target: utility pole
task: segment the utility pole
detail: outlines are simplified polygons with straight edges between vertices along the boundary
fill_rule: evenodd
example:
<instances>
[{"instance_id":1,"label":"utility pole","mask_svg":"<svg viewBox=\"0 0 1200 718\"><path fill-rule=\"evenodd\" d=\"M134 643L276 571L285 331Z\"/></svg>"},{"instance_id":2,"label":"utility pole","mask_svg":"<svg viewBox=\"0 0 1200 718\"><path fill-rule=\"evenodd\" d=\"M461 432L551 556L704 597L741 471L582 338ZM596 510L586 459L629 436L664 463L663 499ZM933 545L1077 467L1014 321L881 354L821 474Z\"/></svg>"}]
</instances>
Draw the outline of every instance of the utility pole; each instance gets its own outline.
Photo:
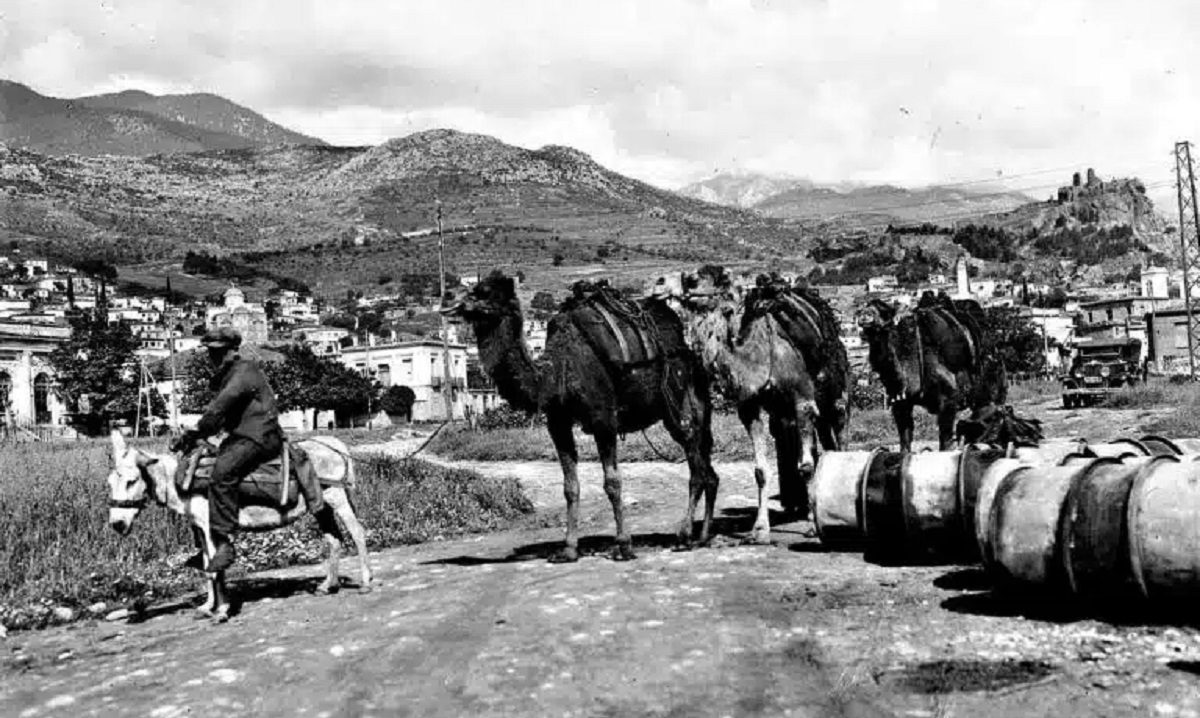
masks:
<instances>
[{"instance_id":1,"label":"utility pole","mask_svg":"<svg viewBox=\"0 0 1200 718\"><path fill-rule=\"evenodd\" d=\"M443 392L447 421L453 421L453 406L451 362L449 352L448 329L445 314L439 311L441 330L443 354ZM444 308L444 301L446 292L445 277L445 266L442 205L439 199L436 206L436 217L438 237L439 275L439 309Z\"/></svg>"},{"instance_id":2,"label":"utility pole","mask_svg":"<svg viewBox=\"0 0 1200 718\"><path fill-rule=\"evenodd\" d=\"M1183 272L1183 296L1186 312L1190 375L1194 382L1197 378L1197 368L1200 363L1200 324L1193 310L1193 296L1200 295L1200 216L1197 212L1197 195L1194 170L1190 149L1190 142L1182 141L1175 144L1176 173L1179 214L1180 255Z\"/></svg>"}]
</instances>

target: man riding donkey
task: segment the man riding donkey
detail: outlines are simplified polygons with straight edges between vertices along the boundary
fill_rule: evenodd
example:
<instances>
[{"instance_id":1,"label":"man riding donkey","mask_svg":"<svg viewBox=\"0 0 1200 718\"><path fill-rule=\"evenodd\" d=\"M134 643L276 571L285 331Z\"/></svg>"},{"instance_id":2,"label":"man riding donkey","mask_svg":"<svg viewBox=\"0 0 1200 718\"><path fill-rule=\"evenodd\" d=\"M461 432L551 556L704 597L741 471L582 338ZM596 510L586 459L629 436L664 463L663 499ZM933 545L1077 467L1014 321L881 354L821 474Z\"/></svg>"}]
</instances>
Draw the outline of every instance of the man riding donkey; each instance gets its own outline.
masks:
<instances>
[{"instance_id":1,"label":"man riding donkey","mask_svg":"<svg viewBox=\"0 0 1200 718\"><path fill-rule=\"evenodd\" d=\"M209 332L200 340L216 370L209 384L215 395L194 430L188 430L171 443L171 450L186 453L192 451L200 440L215 435L224 430L227 434L217 450L208 488L211 539L215 552L207 567L203 566L203 551L190 559L187 564L214 573L228 569L236 557L231 537L238 527L240 483L261 465L280 456L285 447L285 438L279 422L276 397L262 369L256 361L243 357L238 351L242 337L233 329L222 327ZM298 456L299 487L311 513L316 514L324 505L321 489L313 477L304 476L312 469L309 463Z\"/></svg>"}]
</instances>

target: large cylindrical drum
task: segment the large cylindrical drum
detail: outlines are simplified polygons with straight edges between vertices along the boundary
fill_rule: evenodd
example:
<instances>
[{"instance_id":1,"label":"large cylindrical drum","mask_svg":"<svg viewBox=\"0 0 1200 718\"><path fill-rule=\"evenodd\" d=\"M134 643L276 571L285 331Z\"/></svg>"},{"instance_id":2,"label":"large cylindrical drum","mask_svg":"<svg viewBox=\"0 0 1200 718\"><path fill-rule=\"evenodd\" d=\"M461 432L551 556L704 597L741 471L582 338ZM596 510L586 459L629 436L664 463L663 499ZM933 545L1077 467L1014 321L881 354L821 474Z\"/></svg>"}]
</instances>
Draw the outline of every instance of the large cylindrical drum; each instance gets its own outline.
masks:
<instances>
[{"instance_id":1,"label":"large cylindrical drum","mask_svg":"<svg viewBox=\"0 0 1200 718\"><path fill-rule=\"evenodd\" d=\"M961 530L959 475L961 451L925 451L891 456L879 461L868 474L864 492L864 533L868 542L867 551L869 557L877 560L922 562L934 559L945 559L973 553Z\"/></svg>"},{"instance_id":2,"label":"large cylindrical drum","mask_svg":"<svg viewBox=\"0 0 1200 718\"><path fill-rule=\"evenodd\" d=\"M1069 462L1065 465L1028 467L1008 474L997 486L987 525L987 541L993 563L987 568L1002 587L1035 587L1052 591L1062 591L1068 588L1063 568L1059 532L1065 500L1079 477L1084 476L1103 458L1084 462Z\"/></svg>"},{"instance_id":3,"label":"large cylindrical drum","mask_svg":"<svg viewBox=\"0 0 1200 718\"><path fill-rule=\"evenodd\" d=\"M1196 457L1189 456L1176 461L1162 461L1137 476L1130 493L1127 510L1127 524L1131 570L1142 595L1153 600L1189 599L1193 601L1200 597L1200 465Z\"/></svg>"},{"instance_id":4,"label":"large cylindrical drum","mask_svg":"<svg viewBox=\"0 0 1200 718\"><path fill-rule=\"evenodd\" d=\"M1013 447L1009 452L1009 457L1019 459L1028 464L1057 464L1065 457L1073 454L1086 453L1087 442L1075 440L1052 440L1041 442L1038 446L1028 447L1021 446Z\"/></svg>"},{"instance_id":5,"label":"large cylindrical drum","mask_svg":"<svg viewBox=\"0 0 1200 718\"><path fill-rule=\"evenodd\" d=\"M1126 516L1130 490L1137 476L1163 461L1174 462L1173 458L1157 456L1120 459L1097 459L1077 474L1066 499L1058 536L1067 586L1070 591L1082 599L1096 603L1123 602L1136 595L1129 567Z\"/></svg>"},{"instance_id":6,"label":"large cylindrical drum","mask_svg":"<svg viewBox=\"0 0 1200 718\"><path fill-rule=\"evenodd\" d=\"M998 488L1005 479L1013 473L1026 471L1030 465L1020 458L1001 458L990 465L984 473L977 491L974 522L975 530L974 534L978 555L984 566L990 573L993 568L994 561L989 540L988 529L991 511Z\"/></svg>"},{"instance_id":7,"label":"large cylindrical drum","mask_svg":"<svg viewBox=\"0 0 1200 718\"><path fill-rule=\"evenodd\" d=\"M959 515L961 522L961 540L965 541L968 547L966 553L973 557L978 557L978 548L975 540L976 532L976 508L979 492L988 469L996 462L1005 456L1005 450L989 445L968 445L962 451L958 471Z\"/></svg>"},{"instance_id":8,"label":"large cylindrical drum","mask_svg":"<svg viewBox=\"0 0 1200 718\"><path fill-rule=\"evenodd\" d=\"M1180 447L1172 440L1164 437L1153 435L1148 435L1140 438L1141 443L1147 447L1152 455L1179 455L1183 453Z\"/></svg>"},{"instance_id":9,"label":"large cylindrical drum","mask_svg":"<svg viewBox=\"0 0 1200 718\"><path fill-rule=\"evenodd\" d=\"M1145 456L1151 455L1151 451L1141 442L1133 439L1121 438L1109 442L1087 445L1087 451L1098 458L1119 458Z\"/></svg>"},{"instance_id":10,"label":"large cylindrical drum","mask_svg":"<svg viewBox=\"0 0 1200 718\"><path fill-rule=\"evenodd\" d=\"M903 537L905 523L903 507L903 493L900 472L906 455L898 452L884 451L874 456L869 466L862 485L862 531L867 542L865 554L869 560L895 561L903 555L903 547L895 544L887 545L880 537Z\"/></svg>"},{"instance_id":11,"label":"large cylindrical drum","mask_svg":"<svg viewBox=\"0 0 1200 718\"><path fill-rule=\"evenodd\" d=\"M876 449L871 451L832 451L822 453L810 481L811 512L818 535L823 544L833 547L851 547L861 544L863 537L861 523L863 482L873 460L882 450Z\"/></svg>"},{"instance_id":12,"label":"large cylindrical drum","mask_svg":"<svg viewBox=\"0 0 1200 718\"><path fill-rule=\"evenodd\" d=\"M1176 438L1171 440L1179 449L1182 455L1200 454L1200 438Z\"/></svg>"}]
</instances>

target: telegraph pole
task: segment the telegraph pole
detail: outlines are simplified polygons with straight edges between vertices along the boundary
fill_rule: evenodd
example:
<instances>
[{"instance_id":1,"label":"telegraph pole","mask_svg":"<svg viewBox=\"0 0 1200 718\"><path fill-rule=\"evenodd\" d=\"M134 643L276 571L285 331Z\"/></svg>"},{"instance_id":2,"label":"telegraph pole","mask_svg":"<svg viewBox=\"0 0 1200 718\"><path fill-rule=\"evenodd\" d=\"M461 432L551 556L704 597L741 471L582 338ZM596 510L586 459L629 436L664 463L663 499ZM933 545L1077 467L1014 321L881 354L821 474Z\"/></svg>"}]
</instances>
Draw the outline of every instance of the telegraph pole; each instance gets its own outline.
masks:
<instances>
[{"instance_id":1,"label":"telegraph pole","mask_svg":"<svg viewBox=\"0 0 1200 718\"><path fill-rule=\"evenodd\" d=\"M439 311L442 338L443 358L443 392L447 421L453 421L453 406L451 361L449 352L448 329L445 314ZM445 266L442 205L439 199L436 208L436 215L438 238L439 275L439 309L443 308L446 291L445 278Z\"/></svg>"},{"instance_id":2,"label":"telegraph pole","mask_svg":"<svg viewBox=\"0 0 1200 718\"><path fill-rule=\"evenodd\" d=\"M1175 144L1178 207L1180 220L1179 227L1181 262L1183 270L1183 296L1186 313L1190 377L1197 380L1197 368L1200 363L1200 325L1193 309L1193 295L1200 295L1200 217L1197 213L1197 195L1194 170L1190 149L1190 142L1184 141Z\"/></svg>"}]
</instances>

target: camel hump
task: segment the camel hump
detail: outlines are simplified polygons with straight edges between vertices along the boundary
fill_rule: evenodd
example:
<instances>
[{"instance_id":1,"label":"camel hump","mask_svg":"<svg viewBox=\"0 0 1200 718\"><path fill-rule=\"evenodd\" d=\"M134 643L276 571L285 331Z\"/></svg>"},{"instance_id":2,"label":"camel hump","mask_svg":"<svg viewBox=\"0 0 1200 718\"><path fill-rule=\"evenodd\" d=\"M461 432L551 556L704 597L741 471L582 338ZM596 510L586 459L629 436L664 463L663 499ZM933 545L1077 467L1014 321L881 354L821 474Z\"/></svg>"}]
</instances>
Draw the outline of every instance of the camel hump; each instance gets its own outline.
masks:
<instances>
[{"instance_id":1,"label":"camel hump","mask_svg":"<svg viewBox=\"0 0 1200 718\"><path fill-rule=\"evenodd\" d=\"M659 358L662 352L657 323L646 307L625 297L605 282L591 282L581 281L572 286L572 296L563 304L563 308L597 354L609 365L620 368L651 362Z\"/></svg>"}]
</instances>

